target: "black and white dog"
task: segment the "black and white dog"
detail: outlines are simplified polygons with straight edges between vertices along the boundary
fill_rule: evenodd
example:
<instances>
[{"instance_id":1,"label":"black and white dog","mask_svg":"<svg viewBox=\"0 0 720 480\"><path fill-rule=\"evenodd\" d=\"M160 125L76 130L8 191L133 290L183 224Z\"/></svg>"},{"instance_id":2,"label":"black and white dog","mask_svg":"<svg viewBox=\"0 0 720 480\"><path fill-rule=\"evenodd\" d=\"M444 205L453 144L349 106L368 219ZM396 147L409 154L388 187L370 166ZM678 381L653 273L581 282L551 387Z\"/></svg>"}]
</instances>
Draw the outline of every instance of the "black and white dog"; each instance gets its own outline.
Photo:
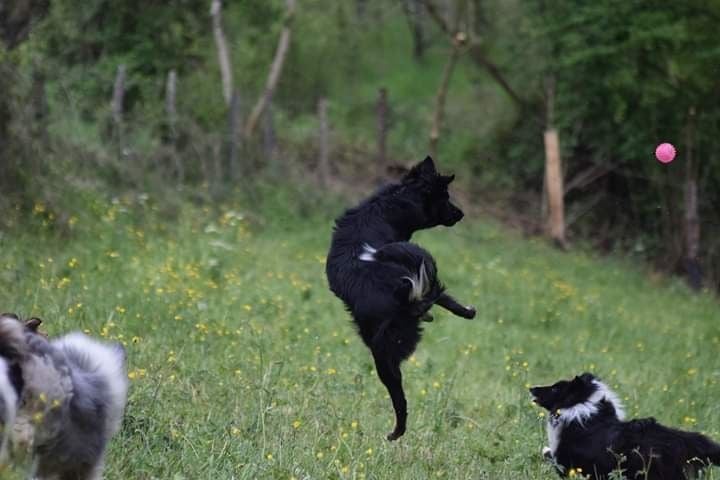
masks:
<instances>
[{"instance_id":1,"label":"black and white dog","mask_svg":"<svg viewBox=\"0 0 720 480\"><path fill-rule=\"evenodd\" d=\"M438 279L436 265L431 255L419 246L408 242L414 232L440 225L452 226L463 218L463 212L449 200L448 187L455 177L439 175L431 158L427 157L424 161L413 167L399 183L389 185L359 205L347 211L336 220L332 242L327 259L326 270L330 288L345 304L352 316L361 337L373 355L378 375L390 394L396 416L395 429L386 437L392 441L403 435L406 429L407 405L402 385L400 364L412 354L421 336L421 320L431 320L428 310L435 303L462 317L470 319L475 316L475 309L461 305L446 293Z\"/></svg>"},{"instance_id":2,"label":"black and white dog","mask_svg":"<svg viewBox=\"0 0 720 480\"><path fill-rule=\"evenodd\" d=\"M51 341L37 331L38 318L23 324L14 314L1 314L0 319L0 417L3 429L1 454L6 455L9 447L16 452L27 451L33 459L32 478L40 480L98 480L102 477L103 462L107 443L120 427L125 407L128 384L125 369L125 352L121 345L98 342L82 333L71 333Z\"/></svg>"},{"instance_id":3,"label":"black and white dog","mask_svg":"<svg viewBox=\"0 0 720 480\"><path fill-rule=\"evenodd\" d=\"M618 396L592 374L585 373L570 380L563 380L549 386L531 387L530 391L536 403L550 412L547 424L549 446L543 448L543 455L554 463L559 474L564 477L568 475L571 469L593 479L608 479L612 472L621 472L627 478L633 480L679 480L695 478L704 467L720 462L720 446L702 434L677 430L660 425L654 418L636 419L624 422L624 412Z\"/></svg>"}]
</instances>

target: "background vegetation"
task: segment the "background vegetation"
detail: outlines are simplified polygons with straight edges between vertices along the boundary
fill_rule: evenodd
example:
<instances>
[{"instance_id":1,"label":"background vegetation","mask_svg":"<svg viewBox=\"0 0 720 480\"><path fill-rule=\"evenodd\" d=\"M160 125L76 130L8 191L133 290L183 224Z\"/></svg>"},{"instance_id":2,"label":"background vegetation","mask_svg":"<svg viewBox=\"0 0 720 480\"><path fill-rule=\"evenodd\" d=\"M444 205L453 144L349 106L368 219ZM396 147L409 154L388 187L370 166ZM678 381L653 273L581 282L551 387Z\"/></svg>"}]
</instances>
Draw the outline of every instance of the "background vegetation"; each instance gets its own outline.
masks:
<instances>
[{"instance_id":1,"label":"background vegetation","mask_svg":"<svg viewBox=\"0 0 720 480\"><path fill-rule=\"evenodd\" d=\"M717 198L719 176L716 144L719 46L714 33L720 14L720 3L714 0L664 1L547 2L535 0L350 0L346 1L304 0L295 8L289 52L269 109L252 137L240 142L240 154L230 155L227 142L232 139L207 0L155 2L91 0L80 10L73 1L32 2L19 0L1 10L3 49L2 177L6 191L41 192L57 207L57 186L81 182L123 191L213 184L213 193L244 180L246 189L261 175L295 172L309 182L318 181L318 99L327 98L331 173L342 189L359 177L375 180L389 165L406 165L424 155L444 69L453 49L447 33L460 30L468 39L450 79L438 155L443 167L460 171L471 201L535 233L541 223L544 153L541 133L550 126L558 128L565 168L568 230L571 241L589 240L595 247L651 260L666 271L683 272L687 179L695 182L701 231L697 255L709 287L718 285ZM280 31L286 22L282 0L225 2L222 19L239 107L239 130L262 91ZM388 91L387 154L377 164L377 96L382 87ZM110 106L118 66L127 68L122 127L113 124ZM672 141L680 151L678 161L661 168L651 156L660 141ZM175 121L166 112L166 78L171 69L178 74Z\"/></svg>"}]
</instances>

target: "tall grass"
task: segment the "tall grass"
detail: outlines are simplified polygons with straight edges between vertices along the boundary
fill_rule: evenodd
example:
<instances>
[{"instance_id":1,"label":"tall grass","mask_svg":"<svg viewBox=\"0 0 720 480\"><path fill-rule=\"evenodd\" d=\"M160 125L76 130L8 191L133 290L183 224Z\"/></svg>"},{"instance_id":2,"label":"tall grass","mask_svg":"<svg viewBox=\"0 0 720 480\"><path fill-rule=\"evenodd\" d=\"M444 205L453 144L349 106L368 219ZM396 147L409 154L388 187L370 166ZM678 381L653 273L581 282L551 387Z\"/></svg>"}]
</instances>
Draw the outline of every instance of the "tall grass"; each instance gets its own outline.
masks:
<instances>
[{"instance_id":1,"label":"tall grass","mask_svg":"<svg viewBox=\"0 0 720 480\"><path fill-rule=\"evenodd\" d=\"M583 253L561 254L535 240L525 240L483 219L467 220L453 229L423 232L416 239L436 256L443 280L457 297L478 306L478 318L467 322L438 310L414 356L402 367L409 405L409 433L395 444L383 439L392 426L392 407L366 350L354 332L347 313L326 288L324 258L332 226L331 208L307 208L305 216L286 201L312 202L287 192L253 203L231 202L211 208L187 203L170 213L145 196L127 196L110 201L88 196L78 203L65 228L54 228L57 218L47 205L36 204L31 219L0 237L0 294L4 310L42 317L51 336L76 328L127 345L131 386L124 426L110 447L106 477L112 479L257 479L326 478L349 479L422 478L555 479L555 474L538 453L545 442L543 413L530 404L526 387L592 370L617 390L631 415L655 416L662 422L720 437L719 379L720 320L716 300L709 295L691 295L681 284L614 260Z\"/></svg>"}]
</instances>

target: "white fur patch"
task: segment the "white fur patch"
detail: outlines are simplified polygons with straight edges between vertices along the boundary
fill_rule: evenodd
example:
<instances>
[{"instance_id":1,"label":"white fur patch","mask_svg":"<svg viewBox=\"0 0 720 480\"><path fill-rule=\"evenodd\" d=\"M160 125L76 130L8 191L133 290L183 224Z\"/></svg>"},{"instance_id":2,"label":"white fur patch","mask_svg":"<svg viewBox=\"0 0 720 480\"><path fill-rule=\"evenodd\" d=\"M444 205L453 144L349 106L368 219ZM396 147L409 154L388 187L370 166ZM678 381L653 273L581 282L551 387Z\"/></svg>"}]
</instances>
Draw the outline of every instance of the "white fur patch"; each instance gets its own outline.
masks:
<instances>
[{"instance_id":1,"label":"white fur patch","mask_svg":"<svg viewBox=\"0 0 720 480\"><path fill-rule=\"evenodd\" d=\"M547 432L548 442L549 446L547 447L554 458L559 444L561 435L564 424L556 421L554 423L550 418L547 423ZM543 455L545 451L543 448Z\"/></svg>"},{"instance_id":2,"label":"white fur patch","mask_svg":"<svg viewBox=\"0 0 720 480\"><path fill-rule=\"evenodd\" d=\"M378 251L370 245L364 242L363 247L363 252L358 256L358 260L371 262L375 260L374 254Z\"/></svg>"},{"instance_id":3,"label":"white fur patch","mask_svg":"<svg viewBox=\"0 0 720 480\"><path fill-rule=\"evenodd\" d=\"M429 288L429 281L424 261L421 264L417 275L411 276L406 276L402 277L410 282L412 286L409 295L409 301L421 300Z\"/></svg>"},{"instance_id":4,"label":"white fur patch","mask_svg":"<svg viewBox=\"0 0 720 480\"><path fill-rule=\"evenodd\" d=\"M110 433L114 434L119 427L122 417L126 400L128 385L123 352L117 348L99 342L82 333L71 333L52 341L53 346L66 351L72 350L86 354L91 369L106 379L113 409L109 413Z\"/></svg>"},{"instance_id":5,"label":"white fur patch","mask_svg":"<svg viewBox=\"0 0 720 480\"><path fill-rule=\"evenodd\" d=\"M11 438L16 415L18 398L14 388L10 381L9 374L9 367L7 363L4 359L0 358L0 395L5 409L4 416L5 423L2 426L2 439L0 445L0 462L4 462L7 456L8 449Z\"/></svg>"},{"instance_id":6,"label":"white fur patch","mask_svg":"<svg viewBox=\"0 0 720 480\"><path fill-rule=\"evenodd\" d=\"M612 404L619 419L623 420L625 416L624 410L617 394L608 388L608 386L598 380L593 380L593 382L598 389L584 402L562 410L559 416L560 422L565 423L577 422L582 425L585 421L597 413L599 409L598 406L604 399Z\"/></svg>"}]
</instances>

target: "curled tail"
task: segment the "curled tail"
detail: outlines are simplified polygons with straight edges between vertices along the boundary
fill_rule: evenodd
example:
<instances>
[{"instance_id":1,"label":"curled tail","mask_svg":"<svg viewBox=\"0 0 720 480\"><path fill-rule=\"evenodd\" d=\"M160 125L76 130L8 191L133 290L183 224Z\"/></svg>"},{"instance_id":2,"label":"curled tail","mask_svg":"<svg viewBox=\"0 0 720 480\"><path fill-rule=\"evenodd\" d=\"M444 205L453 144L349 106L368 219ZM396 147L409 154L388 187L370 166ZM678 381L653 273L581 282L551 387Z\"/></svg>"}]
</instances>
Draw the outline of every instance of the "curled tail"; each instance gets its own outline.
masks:
<instances>
[{"instance_id":1,"label":"curled tail","mask_svg":"<svg viewBox=\"0 0 720 480\"><path fill-rule=\"evenodd\" d=\"M114 434L119 428L124 412L126 402L128 383L125 365L125 352L122 345L99 342L82 333L74 332L52 341L53 345L64 352L68 361L72 365L74 389L85 389L86 396L93 396L95 401L107 407L107 414L106 425L109 435ZM99 378L104 386L100 392L92 386L97 384L94 378Z\"/></svg>"},{"instance_id":2,"label":"curled tail","mask_svg":"<svg viewBox=\"0 0 720 480\"><path fill-rule=\"evenodd\" d=\"M362 260L397 264L409 273L401 277L402 282L395 291L396 298L403 303L407 303L411 316L420 317L425 315L443 292L444 288L438 279L437 268L434 260L430 253L417 245L409 242L397 242L384 245L377 250L365 244Z\"/></svg>"},{"instance_id":3,"label":"curled tail","mask_svg":"<svg viewBox=\"0 0 720 480\"><path fill-rule=\"evenodd\" d=\"M431 285L426 266L423 259L416 274L409 276L403 276L402 278L410 282L411 287L408 296L408 301L413 302L421 301L429 292Z\"/></svg>"}]
</instances>

